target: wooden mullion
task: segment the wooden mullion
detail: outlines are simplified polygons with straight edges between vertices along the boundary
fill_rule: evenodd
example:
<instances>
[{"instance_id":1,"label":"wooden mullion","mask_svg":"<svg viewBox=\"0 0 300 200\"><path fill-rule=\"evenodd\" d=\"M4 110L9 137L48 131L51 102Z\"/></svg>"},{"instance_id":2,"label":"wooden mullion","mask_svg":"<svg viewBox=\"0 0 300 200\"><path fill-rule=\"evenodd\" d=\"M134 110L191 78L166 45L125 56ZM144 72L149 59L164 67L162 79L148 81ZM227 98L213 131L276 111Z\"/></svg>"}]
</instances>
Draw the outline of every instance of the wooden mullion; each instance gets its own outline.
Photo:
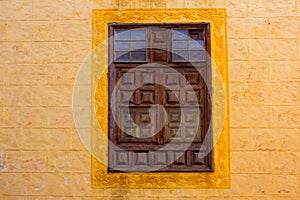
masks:
<instances>
[{"instance_id":1,"label":"wooden mullion","mask_svg":"<svg viewBox=\"0 0 300 200\"><path fill-rule=\"evenodd\" d=\"M158 115L157 118L157 124L161 127L162 127L161 131L158 134L158 144L163 144L165 143L164 138L165 132L164 121L162 120L160 115ZM157 104L162 105L163 105L164 97L164 88L161 84L158 84L156 85L157 89ZM164 80L164 76L163 69L160 69L156 71L156 73L159 81L160 80ZM167 117L166 115L165 117Z\"/></svg>"},{"instance_id":2,"label":"wooden mullion","mask_svg":"<svg viewBox=\"0 0 300 200\"><path fill-rule=\"evenodd\" d=\"M117 144L117 140L116 136L118 129L115 124L112 114L111 105L111 95L113 91L113 87L115 84L115 76L114 59L115 55L114 54L114 37L109 37L109 43L112 44L108 46L109 55L108 60L108 79L109 83L108 90L109 95L108 96L108 120L108 129L109 135L108 133L108 138L113 144ZM109 166L113 166L114 162L114 158L113 154L114 150L112 146L108 145L108 156L109 158L111 157L112 159L108 159L108 164ZM114 36L114 29L110 26L108 26L108 31L110 36ZM107 169L110 170L110 168Z\"/></svg>"},{"instance_id":3,"label":"wooden mullion","mask_svg":"<svg viewBox=\"0 0 300 200\"><path fill-rule=\"evenodd\" d=\"M172 61L173 56L172 54L173 50L172 45L172 29L170 28L168 29L167 30L167 41L168 39L167 46L167 62L169 65Z\"/></svg>"},{"instance_id":4,"label":"wooden mullion","mask_svg":"<svg viewBox=\"0 0 300 200\"><path fill-rule=\"evenodd\" d=\"M151 40L151 36L152 32L151 34L152 30L149 28L147 28L146 31L146 59L147 63L151 62L151 46L152 48Z\"/></svg>"}]
</instances>

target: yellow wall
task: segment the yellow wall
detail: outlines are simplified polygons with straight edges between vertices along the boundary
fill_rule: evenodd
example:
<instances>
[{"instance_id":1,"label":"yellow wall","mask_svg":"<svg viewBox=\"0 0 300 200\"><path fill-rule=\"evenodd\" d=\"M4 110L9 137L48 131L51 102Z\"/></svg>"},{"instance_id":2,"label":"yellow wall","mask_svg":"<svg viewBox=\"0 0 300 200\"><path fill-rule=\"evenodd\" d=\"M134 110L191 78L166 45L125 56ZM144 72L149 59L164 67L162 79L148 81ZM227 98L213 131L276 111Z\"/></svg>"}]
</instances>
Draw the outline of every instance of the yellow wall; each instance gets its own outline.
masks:
<instances>
[{"instance_id":1,"label":"yellow wall","mask_svg":"<svg viewBox=\"0 0 300 200\"><path fill-rule=\"evenodd\" d=\"M59 198L64 199L115 199L231 199L235 200L258 199L284 199L291 200L300 198L300 75L300 0L273 1L269 0L211 0L143 1L57 0L0 0L0 97L0 199L55 199ZM78 138L72 116L72 91L77 72L85 58L91 51L92 37L91 10L102 8L192 8L195 7L227 8L228 42L228 60L230 90L231 136L231 189L158 189L91 189L90 176L90 156ZM90 82L82 80L82 86L88 88ZM90 131L83 125L82 131Z\"/></svg>"}]
</instances>

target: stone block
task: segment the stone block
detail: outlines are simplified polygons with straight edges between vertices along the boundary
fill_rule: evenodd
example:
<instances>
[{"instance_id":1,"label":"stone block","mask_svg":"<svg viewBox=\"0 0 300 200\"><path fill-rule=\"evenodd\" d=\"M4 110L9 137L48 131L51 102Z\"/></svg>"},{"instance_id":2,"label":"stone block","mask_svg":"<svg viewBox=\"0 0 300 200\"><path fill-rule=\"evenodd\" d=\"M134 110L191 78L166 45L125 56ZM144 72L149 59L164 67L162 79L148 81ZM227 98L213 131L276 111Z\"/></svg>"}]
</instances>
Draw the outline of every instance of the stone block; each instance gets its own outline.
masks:
<instances>
[{"instance_id":1,"label":"stone block","mask_svg":"<svg viewBox=\"0 0 300 200\"><path fill-rule=\"evenodd\" d=\"M3 12L1 12L0 17L1 20L9 20L13 21L20 20L31 20L33 19L32 12L33 8L32 1L28 0L15 0L13 1L1 1L2 5L1 4L1 8L3 8Z\"/></svg>"},{"instance_id":2,"label":"stone block","mask_svg":"<svg viewBox=\"0 0 300 200\"><path fill-rule=\"evenodd\" d=\"M69 150L70 134L70 129L49 129L43 128L45 129L30 129L30 141L27 140L29 144L28 146L27 144L27 148L31 149L50 150L56 149L63 150Z\"/></svg>"},{"instance_id":3,"label":"stone block","mask_svg":"<svg viewBox=\"0 0 300 200\"><path fill-rule=\"evenodd\" d=\"M0 86L1 93L0 94L0 104L3 106L27 106L31 104L30 91L30 87L28 86L10 86L2 85L4 86Z\"/></svg>"},{"instance_id":4,"label":"stone block","mask_svg":"<svg viewBox=\"0 0 300 200\"><path fill-rule=\"evenodd\" d=\"M227 17L230 18L236 17L237 18L243 18L248 16L248 1L246 0L237 1L235 0L230 0L226 1L220 0L215 0L215 7L218 8L226 8L227 10Z\"/></svg>"},{"instance_id":5,"label":"stone block","mask_svg":"<svg viewBox=\"0 0 300 200\"><path fill-rule=\"evenodd\" d=\"M299 151L300 148L299 145L300 140L299 135L299 131L298 129L286 128L255 128L251 129L251 137L253 148L253 149L257 150L266 151L275 151L273 150L285 151L289 150L294 151Z\"/></svg>"},{"instance_id":6,"label":"stone block","mask_svg":"<svg viewBox=\"0 0 300 200\"><path fill-rule=\"evenodd\" d=\"M249 54L249 44L248 40L240 39L229 39L228 42L228 59L229 61L236 60L248 60Z\"/></svg>"},{"instance_id":7,"label":"stone block","mask_svg":"<svg viewBox=\"0 0 300 200\"><path fill-rule=\"evenodd\" d=\"M12 128L6 127L8 128L0 128L0 149L4 150L11 149L9 150L26 149L30 149L31 143L31 138L30 129L22 128Z\"/></svg>"},{"instance_id":8,"label":"stone block","mask_svg":"<svg viewBox=\"0 0 300 200\"><path fill-rule=\"evenodd\" d=\"M262 196L267 196L272 194L272 185L274 184L273 181L273 176L268 174L253 174L252 177L252 196L254 196L258 198Z\"/></svg>"},{"instance_id":9,"label":"stone block","mask_svg":"<svg viewBox=\"0 0 300 200\"><path fill-rule=\"evenodd\" d=\"M293 105L297 106L300 99L300 94L299 90L300 86L299 84L300 82L285 82L281 83L272 83L271 86L271 104L274 105L282 105L286 104L289 105Z\"/></svg>"},{"instance_id":10,"label":"stone block","mask_svg":"<svg viewBox=\"0 0 300 200\"><path fill-rule=\"evenodd\" d=\"M291 16L296 15L297 9L297 7L296 0L285 0L275 1L277 2L270 0L251 0L253 1L249 1L249 15L252 16L258 17L275 16Z\"/></svg>"},{"instance_id":11,"label":"stone block","mask_svg":"<svg viewBox=\"0 0 300 200\"><path fill-rule=\"evenodd\" d=\"M75 17L74 6L74 1L72 0L54 0L52 1L33 1L32 4L33 8L32 11L32 17L37 20L62 20L71 19Z\"/></svg>"},{"instance_id":12,"label":"stone block","mask_svg":"<svg viewBox=\"0 0 300 200\"><path fill-rule=\"evenodd\" d=\"M2 58L0 61L0 63L5 64L3 63L10 64L21 64L32 63L32 52L33 43L31 42L1 42L0 49L0 57Z\"/></svg>"},{"instance_id":13,"label":"stone block","mask_svg":"<svg viewBox=\"0 0 300 200\"><path fill-rule=\"evenodd\" d=\"M47 83L47 79L48 69L46 65L42 65L22 64L7 64L3 65L3 74L4 72L3 80L5 84L22 85L35 85L39 84L39 85Z\"/></svg>"},{"instance_id":14,"label":"stone block","mask_svg":"<svg viewBox=\"0 0 300 200\"><path fill-rule=\"evenodd\" d=\"M44 88L48 93L48 105L51 106L68 106L72 105L72 97L73 87L71 86L48 86Z\"/></svg>"},{"instance_id":15,"label":"stone block","mask_svg":"<svg viewBox=\"0 0 300 200\"><path fill-rule=\"evenodd\" d=\"M298 106L292 106L288 105L290 106L272 106L271 109L271 127L284 128L299 128L300 126L300 107Z\"/></svg>"},{"instance_id":16,"label":"stone block","mask_svg":"<svg viewBox=\"0 0 300 200\"><path fill-rule=\"evenodd\" d=\"M250 102L249 89L250 91L249 84L250 83L231 83L229 84L230 90L230 98L231 104L249 104Z\"/></svg>"},{"instance_id":17,"label":"stone block","mask_svg":"<svg viewBox=\"0 0 300 200\"><path fill-rule=\"evenodd\" d=\"M270 103L270 85L269 83L261 82L254 82L250 84L249 91L250 103L253 104L269 105Z\"/></svg>"},{"instance_id":18,"label":"stone block","mask_svg":"<svg viewBox=\"0 0 300 200\"><path fill-rule=\"evenodd\" d=\"M42 63L46 64L51 63L79 63L83 62L87 55L88 56L91 52L91 45L90 41L86 40L88 41L79 41L47 42L35 42L32 48L32 54L33 62L36 63Z\"/></svg>"},{"instance_id":19,"label":"stone block","mask_svg":"<svg viewBox=\"0 0 300 200\"><path fill-rule=\"evenodd\" d=\"M30 175L29 194L34 195L54 195L52 194L65 196L70 195L70 190L71 174L65 173L31 173Z\"/></svg>"},{"instance_id":20,"label":"stone block","mask_svg":"<svg viewBox=\"0 0 300 200\"><path fill-rule=\"evenodd\" d=\"M228 64L228 70L230 75L229 78L230 82L234 81L245 82L251 82L256 81L265 82L269 82L270 68L270 63L267 61L229 61Z\"/></svg>"},{"instance_id":21,"label":"stone block","mask_svg":"<svg viewBox=\"0 0 300 200\"><path fill-rule=\"evenodd\" d=\"M299 196L299 176L291 175L285 175L279 174L281 175L273 175L272 178L272 183L274 184L270 184L272 188L272 193L273 195L288 196L292 197Z\"/></svg>"},{"instance_id":22,"label":"stone block","mask_svg":"<svg viewBox=\"0 0 300 200\"><path fill-rule=\"evenodd\" d=\"M91 152L91 129L82 129L76 128L78 129L74 129L71 131L70 142L70 148L75 150L82 150L86 151Z\"/></svg>"},{"instance_id":23,"label":"stone block","mask_svg":"<svg viewBox=\"0 0 300 200\"><path fill-rule=\"evenodd\" d=\"M291 17L273 17L269 19L270 27L270 36L273 38L299 38L300 36L300 17L296 17L295 16Z\"/></svg>"},{"instance_id":24,"label":"stone block","mask_svg":"<svg viewBox=\"0 0 300 200\"><path fill-rule=\"evenodd\" d=\"M268 127L270 123L270 116L269 118L270 111L269 106L255 105L243 105L237 104L231 106L231 127Z\"/></svg>"},{"instance_id":25,"label":"stone block","mask_svg":"<svg viewBox=\"0 0 300 200\"><path fill-rule=\"evenodd\" d=\"M241 38L245 39L254 38L267 38L269 35L269 28L268 19L266 18L229 18L228 21L228 38L237 39L241 39Z\"/></svg>"},{"instance_id":26,"label":"stone block","mask_svg":"<svg viewBox=\"0 0 300 200\"><path fill-rule=\"evenodd\" d=\"M91 25L89 21L87 20L62 20L60 21L49 21L33 22L31 25L31 31L34 41L67 41L82 40L86 40L91 39Z\"/></svg>"},{"instance_id":27,"label":"stone block","mask_svg":"<svg viewBox=\"0 0 300 200\"><path fill-rule=\"evenodd\" d=\"M4 151L3 154L3 166L5 171L10 172L46 172L48 171L48 167L47 152L29 151Z\"/></svg>"},{"instance_id":28,"label":"stone block","mask_svg":"<svg viewBox=\"0 0 300 200\"><path fill-rule=\"evenodd\" d=\"M252 178L250 174L233 174L231 179L232 183L230 191L230 196L249 196L252 194L252 190L250 186L249 188L249 184L251 184L252 180Z\"/></svg>"},{"instance_id":29,"label":"stone block","mask_svg":"<svg viewBox=\"0 0 300 200\"><path fill-rule=\"evenodd\" d=\"M20 41L20 42L24 41L31 42L33 41L33 23L29 21L9 21L5 23L6 35L6 41L15 42Z\"/></svg>"},{"instance_id":30,"label":"stone block","mask_svg":"<svg viewBox=\"0 0 300 200\"><path fill-rule=\"evenodd\" d=\"M71 182L71 186L70 189L72 194L78 196L82 196L95 195L99 192L103 192L101 193L104 197L106 194L105 192L98 189L92 189L91 186L91 178L89 173L73 173ZM113 196L112 194L108 196Z\"/></svg>"},{"instance_id":31,"label":"stone block","mask_svg":"<svg viewBox=\"0 0 300 200\"><path fill-rule=\"evenodd\" d=\"M231 150L234 151L245 151L250 150L252 146L251 142L250 129L248 128L231 128L231 135L230 139Z\"/></svg>"},{"instance_id":32,"label":"stone block","mask_svg":"<svg viewBox=\"0 0 300 200\"><path fill-rule=\"evenodd\" d=\"M285 60L296 59L297 57L297 39L251 39L250 42L249 47L249 55L250 59L261 60L269 59L276 60Z\"/></svg>"},{"instance_id":33,"label":"stone block","mask_svg":"<svg viewBox=\"0 0 300 200\"><path fill-rule=\"evenodd\" d=\"M48 127L57 128L72 128L74 127L73 116L72 107L49 107L48 110Z\"/></svg>"},{"instance_id":34,"label":"stone block","mask_svg":"<svg viewBox=\"0 0 300 200\"><path fill-rule=\"evenodd\" d=\"M271 159L270 152L256 151L254 152L231 152L231 160L232 172L233 174L237 173L241 174L248 173L270 173L270 165Z\"/></svg>"},{"instance_id":35,"label":"stone block","mask_svg":"<svg viewBox=\"0 0 300 200\"><path fill-rule=\"evenodd\" d=\"M45 108L39 107L8 107L3 109L2 113L3 119L2 117L2 122L0 123L1 127L44 127L47 123L47 111Z\"/></svg>"},{"instance_id":36,"label":"stone block","mask_svg":"<svg viewBox=\"0 0 300 200\"><path fill-rule=\"evenodd\" d=\"M68 64L53 64L47 65L47 78L46 78L48 86L49 85L74 85L76 78L77 80L77 75L79 68L81 65L81 63L75 63L71 64L67 63Z\"/></svg>"},{"instance_id":37,"label":"stone block","mask_svg":"<svg viewBox=\"0 0 300 200\"><path fill-rule=\"evenodd\" d=\"M6 195L28 195L29 191L28 189L29 185L29 175L26 173L11 173L1 172L0 180L1 190L1 194Z\"/></svg>"},{"instance_id":38,"label":"stone block","mask_svg":"<svg viewBox=\"0 0 300 200\"><path fill-rule=\"evenodd\" d=\"M271 64L270 73L270 77L272 82L285 82L296 81L300 81L300 61L290 60L288 61L272 61Z\"/></svg>"},{"instance_id":39,"label":"stone block","mask_svg":"<svg viewBox=\"0 0 300 200\"><path fill-rule=\"evenodd\" d=\"M300 152L298 151L296 152L271 152L271 173L280 174L300 174L299 170L300 168Z\"/></svg>"},{"instance_id":40,"label":"stone block","mask_svg":"<svg viewBox=\"0 0 300 200\"><path fill-rule=\"evenodd\" d=\"M73 95L72 99L73 97L72 103L73 101L73 106L77 106L88 107L91 105L91 85L76 85L74 86Z\"/></svg>"}]
</instances>

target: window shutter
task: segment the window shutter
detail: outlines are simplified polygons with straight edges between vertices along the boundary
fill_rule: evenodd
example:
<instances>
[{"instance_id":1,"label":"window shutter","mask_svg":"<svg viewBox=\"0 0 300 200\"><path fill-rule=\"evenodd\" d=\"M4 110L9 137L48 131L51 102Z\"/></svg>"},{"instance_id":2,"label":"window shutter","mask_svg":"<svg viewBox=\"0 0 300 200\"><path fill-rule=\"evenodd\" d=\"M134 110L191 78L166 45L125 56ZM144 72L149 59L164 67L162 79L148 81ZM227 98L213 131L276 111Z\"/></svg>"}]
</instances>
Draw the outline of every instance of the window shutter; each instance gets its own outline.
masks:
<instances>
[{"instance_id":1,"label":"window shutter","mask_svg":"<svg viewBox=\"0 0 300 200\"><path fill-rule=\"evenodd\" d=\"M109 97L116 106L116 112L110 108L109 113L109 152L108 159L110 172L131 171L137 172L144 171L213 171L212 133L208 129L211 116L211 101L209 93L211 86L211 68L209 59L205 55L205 50L210 54L209 39L209 24L203 23L199 24L164 24L138 25L110 24L110 36L114 36L109 43L109 84L110 92ZM161 105L165 110L165 116L158 112L154 112L153 105Z\"/></svg>"}]
</instances>

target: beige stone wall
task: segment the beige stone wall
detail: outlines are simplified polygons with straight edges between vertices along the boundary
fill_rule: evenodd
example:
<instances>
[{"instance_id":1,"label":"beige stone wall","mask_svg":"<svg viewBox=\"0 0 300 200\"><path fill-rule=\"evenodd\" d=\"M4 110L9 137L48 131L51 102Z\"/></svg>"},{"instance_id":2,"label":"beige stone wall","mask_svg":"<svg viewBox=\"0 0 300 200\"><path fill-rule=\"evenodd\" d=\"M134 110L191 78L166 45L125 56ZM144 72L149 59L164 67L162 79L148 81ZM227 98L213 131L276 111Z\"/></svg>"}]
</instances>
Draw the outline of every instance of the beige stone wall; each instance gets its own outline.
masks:
<instances>
[{"instance_id":1,"label":"beige stone wall","mask_svg":"<svg viewBox=\"0 0 300 200\"><path fill-rule=\"evenodd\" d=\"M269 0L190 0L165 1L161 0L108 1L94 0L0 0L0 175L0 199L96 199L167 199L218 199L233 200L260 199L291 200L300 198L300 44L300 0L273 1ZM231 189L221 190L212 189L186 190L163 190L123 189L95 190L90 188L90 156L78 138L72 116L72 91L77 72L85 58L91 52L91 10L95 8L140 8L227 7L230 96L231 128Z\"/></svg>"}]
</instances>

